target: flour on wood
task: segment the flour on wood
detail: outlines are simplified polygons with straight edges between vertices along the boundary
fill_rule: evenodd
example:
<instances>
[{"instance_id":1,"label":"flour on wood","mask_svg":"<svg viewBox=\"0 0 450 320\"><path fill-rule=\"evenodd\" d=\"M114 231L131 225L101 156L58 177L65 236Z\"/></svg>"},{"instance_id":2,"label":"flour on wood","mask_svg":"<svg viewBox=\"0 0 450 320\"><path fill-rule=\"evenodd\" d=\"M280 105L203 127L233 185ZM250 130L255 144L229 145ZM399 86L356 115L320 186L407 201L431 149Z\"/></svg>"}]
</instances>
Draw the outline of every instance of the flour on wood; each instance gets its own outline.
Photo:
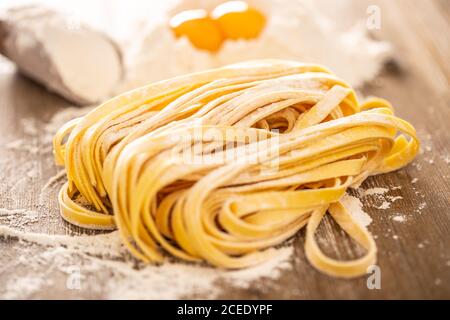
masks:
<instances>
[{"instance_id":1,"label":"flour on wood","mask_svg":"<svg viewBox=\"0 0 450 320\"><path fill-rule=\"evenodd\" d=\"M341 202L348 211L359 225L363 227L366 227L371 224L372 220L372 218L364 211L363 210L363 205L360 199L356 197L346 194L341 200Z\"/></svg>"},{"instance_id":2,"label":"flour on wood","mask_svg":"<svg viewBox=\"0 0 450 320\"><path fill-rule=\"evenodd\" d=\"M0 298L29 298L34 293L45 289L50 284L39 280L40 272L44 269L57 273L64 279L73 274L73 270L79 270L82 279L87 279L92 276L99 276L94 284L86 282L82 284L85 290L96 291L104 298L133 299L175 299L191 296L210 298L220 295L221 290L217 283L226 284L240 288L247 288L255 281L262 278L272 280L279 278L286 269L291 268L290 258L293 252L292 246L273 249L273 258L265 263L249 269L236 271L228 271L202 265L175 262L170 260L162 265L147 265L138 263L123 250L118 232L113 232L108 234L89 236L74 236L41 234L18 231L5 226L0 226L0 236L20 240L17 244L20 248L20 258L9 268L4 269L10 274L5 288L0 290ZM23 276L15 275L16 270L21 270L20 266L26 267L27 274Z\"/></svg>"}]
</instances>

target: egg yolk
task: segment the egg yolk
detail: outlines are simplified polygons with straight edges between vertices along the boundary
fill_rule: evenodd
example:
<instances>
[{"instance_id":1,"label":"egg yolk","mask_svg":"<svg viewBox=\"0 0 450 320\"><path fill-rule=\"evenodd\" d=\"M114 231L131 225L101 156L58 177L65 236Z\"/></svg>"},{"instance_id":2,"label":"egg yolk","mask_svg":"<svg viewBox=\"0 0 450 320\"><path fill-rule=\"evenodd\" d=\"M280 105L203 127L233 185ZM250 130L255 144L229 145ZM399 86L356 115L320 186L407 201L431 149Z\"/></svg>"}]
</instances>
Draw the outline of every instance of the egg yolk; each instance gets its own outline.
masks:
<instances>
[{"instance_id":1,"label":"egg yolk","mask_svg":"<svg viewBox=\"0 0 450 320\"><path fill-rule=\"evenodd\" d=\"M217 51L221 46L224 40L224 37L218 23L211 18L208 14L208 12L202 9L190 10L184 11L176 15L170 20L169 24L176 37L181 37L186 36L189 40L196 48L212 51Z\"/></svg>"},{"instance_id":2,"label":"egg yolk","mask_svg":"<svg viewBox=\"0 0 450 320\"><path fill-rule=\"evenodd\" d=\"M217 21L226 38L231 39L250 39L258 37L264 28L266 21L265 16L259 11L251 7L244 1L228 1L217 6L213 11L211 15L213 19Z\"/></svg>"}]
</instances>

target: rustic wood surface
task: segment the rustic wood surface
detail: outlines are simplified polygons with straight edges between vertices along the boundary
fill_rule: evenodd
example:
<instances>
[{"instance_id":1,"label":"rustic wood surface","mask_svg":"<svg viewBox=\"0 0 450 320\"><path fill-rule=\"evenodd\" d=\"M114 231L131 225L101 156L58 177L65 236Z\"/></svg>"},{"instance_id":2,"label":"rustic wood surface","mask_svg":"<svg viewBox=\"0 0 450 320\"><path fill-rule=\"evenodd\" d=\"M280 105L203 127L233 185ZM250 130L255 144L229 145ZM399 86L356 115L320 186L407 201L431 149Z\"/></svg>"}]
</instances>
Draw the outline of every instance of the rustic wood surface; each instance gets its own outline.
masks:
<instances>
[{"instance_id":1,"label":"rustic wood surface","mask_svg":"<svg viewBox=\"0 0 450 320\"><path fill-rule=\"evenodd\" d=\"M295 237L295 256L292 270L287 271L277 280L260 280L248 289L225 288L219 298L242 299L407 299L450 299L450 93L449 89L450 73L450 0L423 1L419 0L367 1L355 0L352 9L344 19L350 24L359 18L366 19L366 10L369 4L380 5L382 22L380 30L373 31L376 38L390 41L394 47L396 58L377 79L363 89L364 94L384 97L393 103L399 116L409 121L417 128L423 151L413 164L397 172L370 178L364 183L363 188L386 187L391 189L389 195L403 197L386 210L376 209L373 197L364 199L365 209L374 219L369 229L375 235L378 248L378 262L381 272L381 290L368 290L365 277L353 280L337 280L326 276L313 269L306 260L303 248L304 230ZM39 132L44 132L44 125L54 113L68 106L67 102L43 89L31 81L15 73L3 72L0 76L0 162L2 169L0 173L0 208L29 207L38 204L56 212L57 206L56 198L46 203L39 203L38 195L44 185L57 171L52 161L52 154L44 150L38 154L12 150L6 147L7 143L19 139L28 139L36 147L42 150L44 142L26 132L21 118L34 119ZM330 240L321 242L326 252L332 256L343 258L355 257L360 253L333 223L329 218L321 226L319 236ZM0 238L0 287L7 282L8 274L1 267L17 257L10 240ZM53 233L81 233L79 229L58 219L52 223L36 224L34 231ZM56 287L49 291L35 293L29 298L103 298L85 293L80 297L62 288ZM21 176L25 167L32 172L35 168L38 173L37 177L28 177L25 184ZM400 213L408 218L402 224L391 218L396 213Z\"/></svg>"}]
</instances>

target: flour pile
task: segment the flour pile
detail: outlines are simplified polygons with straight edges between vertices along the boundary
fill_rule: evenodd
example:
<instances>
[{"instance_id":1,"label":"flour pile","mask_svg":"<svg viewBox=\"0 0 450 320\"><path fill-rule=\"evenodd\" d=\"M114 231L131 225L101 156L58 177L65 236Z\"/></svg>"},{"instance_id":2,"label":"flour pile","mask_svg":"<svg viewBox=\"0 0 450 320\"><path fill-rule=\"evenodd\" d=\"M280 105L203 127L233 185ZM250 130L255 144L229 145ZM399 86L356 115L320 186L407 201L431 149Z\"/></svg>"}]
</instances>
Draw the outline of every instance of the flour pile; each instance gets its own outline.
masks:
<instances>
[{"instance_id":1,"label":"flour pile","mask_svg":"<svg viewBox=\"0 0 450 320\"><path fill-rule=\"evenodd\" d=\"M133 48L126 52L127 75L118 92L147 84L154 81L252 59L269 58L287 59L321 64L327 66L340 77L357 87L376 76L385 60L390 56L390 46L386 43L373 41L366 34L367 30L364 25L357 25L349 31L344 32L338 28L336 23L321 13L324 5L317 5L314 1L268 0L252 0L246 1L252 6L263 12L268 19L267 25L261 35L255 40L226 41L220 50L214 54L194 48L186 38L176 39L166 23L172 15L184 10L202 8L209 10L224 1L220 0L184 0L175 2L165 16L150 22Z\"/></svg>"},{"instance_id":2,"label":"flour pile","mask_svg":"<svg viewBox=\"0 0 450 320\"><path fill-rule=\"evenodd\" d=\"M173 262L168 262L161 266L151 265L141 265L128 255L122 246L118 232L88 236L49 235L18 231L6 226L0 226L0 237L19 240L12 248L19 257L2 267L3 275L9 274L6 280L0 275L0 281L7 283L0 291L0 297L9 299L30 298L37 293L42 295L45 290L55 286L55 281L62 281L56 287L68 289L63 296L71 295L75 297L90 294L94 297L117 299L175 299L189 297L213 298L221 294L220 284L241 288L246 288L259 278L277 279L283 271L291 267L290 258L293 251L292 246L277 249L277 254L273 259L257 267L238 271L226 271L200 265ZM49 273L53 274L50 280Z\"/></svg>"}]
</instances>

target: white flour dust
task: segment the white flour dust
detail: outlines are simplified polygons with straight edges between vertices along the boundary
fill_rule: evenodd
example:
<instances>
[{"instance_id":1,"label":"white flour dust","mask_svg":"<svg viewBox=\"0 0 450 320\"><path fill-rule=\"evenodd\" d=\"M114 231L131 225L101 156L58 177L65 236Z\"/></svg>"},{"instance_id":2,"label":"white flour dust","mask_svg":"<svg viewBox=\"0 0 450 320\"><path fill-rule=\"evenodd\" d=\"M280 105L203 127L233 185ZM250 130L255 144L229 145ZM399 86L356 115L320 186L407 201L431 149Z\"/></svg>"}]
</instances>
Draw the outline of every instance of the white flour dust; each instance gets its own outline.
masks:
<instances>
[{"instance_id":1,"label":"white flour dust","mask_svg":"<svg viewBox=\"0 0 450 320\"><path fill-rule=\"evenodd\" d=\"M374 195L382 195L390 191L389 190L388 188L384 188L376 187L378 188L373 188L367 189L363 191L363 196Z\"/></svg>"},{"instance_id":2,"label":"white flour dust","mask_svg":"<svg viewBox=\"0 0 450 320\"><path fill-rule=\"evenodd\" d=\"M79 236L57 235L53 235L38 233L20 231L7 226L0 226L0 236L7 238L15 238L22 242L31 243L48 247L63 247L72 250L82 250L83 253L97 256L120 257L123 252L122 244L117 232L113 232L108 234L101 234L90 236L85 235Z\"/></svg>"},{"instance_id":3,"label":"white flour dust","mask_svg":"<svg viewBox=\"0 0 450 320\"><path fill-rule=\"evenodd\" d=\"M359 195L369 201L365 202L369 206L381 210L385 210L390 209L392 204L397 201L403 199L403 196L395 196L387 194L391 191L400 190L402 186L396 186L388 188L377 187L366 189L358 190Z\"/></svg>"},{"instance_id":4,"label":"white flour dust","mask_svg":"<svg viewBox=\"0 0 450 320\"><path fill-rule=\"evenodd\" d=\"M405 215L397 214L396 215L392 217L392 220L396 222L400 222L401 223L406 221L407 219L407 217Z\"/></svg>"},{"instance_id":5,"label":"white flour dust","mask_svg":"<svg viewBox=\"0 0 450 320\"><path fill-rule=\"evenodd\" d=\"M363 209L363 205L360 199L356 197L346 194L341 200L342 203L358 224L363 227L366 227L370 225L372 221L372 219Z\"/></svg>"},{"instance_id":6,"label":"white flour dust","mask_svg":"<svg viewBox=\"0 0 450 320\"><path fill-rule=\"evenodd\" d=\"M200 265L169 261L160 266L154 265L140 265L126 253L121 243L118 232L91 236L74 236L39 234L18 231L6 226L0 226L0 237L18 239L18 243L21 247L20 258L10 266L3 267L4 271L11 273L4 290L0 289L0 298L26 298L37 292L45 289L49 284L40 273L44 268L59 273L66 279L71 275L73 270L78 270L82 279L88 279L101 273L108 278L97 277L94 282L86 281L84 285L85 289L100 294L105 298L128 299L174 299L190 296L201 296L211 298L219 295L221 291L218 283L240 288L247 288L256 280L261 278L270 279L277 279L283 272L291 267L290 259L293 252L292 246L273 249L273 258L265 263L252 268L236 271L228 271ZM26 266L27 274L21 277L14 274L15 270L20 270L20 266Z\"/></svg>"}]
</instances>

